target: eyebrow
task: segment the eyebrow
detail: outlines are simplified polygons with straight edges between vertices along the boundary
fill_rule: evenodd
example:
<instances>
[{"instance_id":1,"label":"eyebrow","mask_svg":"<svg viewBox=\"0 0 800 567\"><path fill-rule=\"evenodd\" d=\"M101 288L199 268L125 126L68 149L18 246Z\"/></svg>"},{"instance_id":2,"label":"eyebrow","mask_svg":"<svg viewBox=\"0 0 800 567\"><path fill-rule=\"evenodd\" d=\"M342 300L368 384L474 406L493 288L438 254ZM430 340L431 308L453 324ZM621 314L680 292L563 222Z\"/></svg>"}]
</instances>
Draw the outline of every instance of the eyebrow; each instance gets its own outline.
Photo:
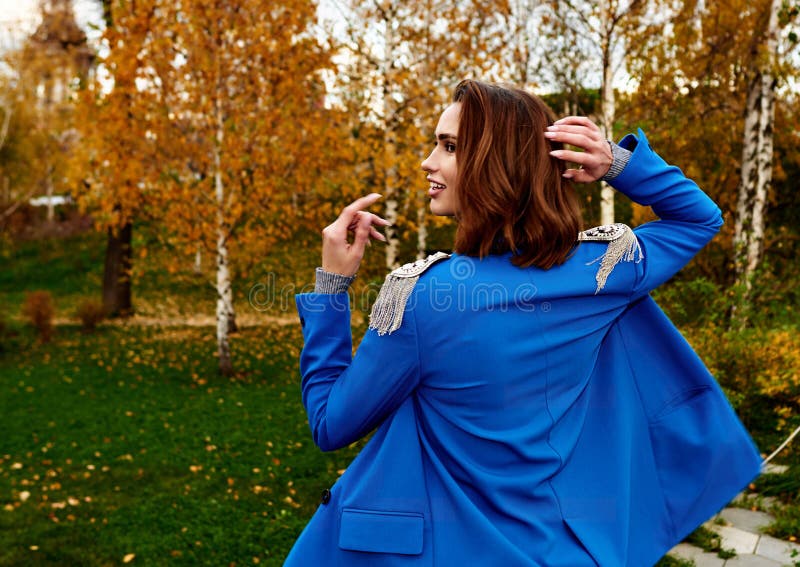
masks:
<instances>
[{"instance_id":1,"label":"eyebrow","mask_svg":"<svg viewBox=\"0 0 800 567\"><path fill-rule=\"evenodd\" d=\"M443 141L448 140L457 141L457 137L455 135L444 133L437 135L437 139Z\"/></svg>"}]
</instances>

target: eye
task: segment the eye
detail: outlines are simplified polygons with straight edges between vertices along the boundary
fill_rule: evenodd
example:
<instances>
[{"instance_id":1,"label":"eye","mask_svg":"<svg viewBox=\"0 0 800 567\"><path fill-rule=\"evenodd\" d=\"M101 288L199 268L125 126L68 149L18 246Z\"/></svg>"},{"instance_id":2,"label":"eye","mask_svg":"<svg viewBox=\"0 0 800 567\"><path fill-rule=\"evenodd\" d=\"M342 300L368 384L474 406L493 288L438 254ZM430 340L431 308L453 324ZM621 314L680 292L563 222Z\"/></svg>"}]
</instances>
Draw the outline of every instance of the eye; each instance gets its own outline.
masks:
<instances>
[{"instance_id":1,"label":"eye","mask_svg":"<svg viewBox=\"0 0 800 567\"><path fill-rule=\"evenodd\" d=\"M445 144L445 148L448 153L453 153L456 151L456 147L455 144L449 142Z\"/></svg>"}]
</instances>

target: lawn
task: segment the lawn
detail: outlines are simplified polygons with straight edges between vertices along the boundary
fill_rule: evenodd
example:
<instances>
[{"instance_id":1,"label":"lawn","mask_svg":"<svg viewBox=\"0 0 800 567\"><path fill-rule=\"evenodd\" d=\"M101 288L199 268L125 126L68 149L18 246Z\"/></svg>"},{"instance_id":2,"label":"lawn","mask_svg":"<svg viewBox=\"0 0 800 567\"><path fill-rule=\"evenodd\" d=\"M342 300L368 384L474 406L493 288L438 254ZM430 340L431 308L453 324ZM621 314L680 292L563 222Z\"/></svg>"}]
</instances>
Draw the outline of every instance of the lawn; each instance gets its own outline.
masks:
<instances>
[{"instance_id":1,"label":"lawn","mask_svg":"<svg viewBox=\"0 0 800 567\"><path fill-rule=\"evenodd\" d=\"M355 448L324 455L311 442L299 394L296 359L301 336L293 326L247 328L233 340L239 374L231 379L220 378L215 371L213 336L210 328L101 327L95 334L82 334L77 327L61 327L51 345L38 345L26 330L13 339L16 352L0 355L0 379L4 391L0 404L0 565L102 565L130 563L146 565L278 565L316 507L322 490L330 485L355 454Z\"/></svg>"}]
</instances>

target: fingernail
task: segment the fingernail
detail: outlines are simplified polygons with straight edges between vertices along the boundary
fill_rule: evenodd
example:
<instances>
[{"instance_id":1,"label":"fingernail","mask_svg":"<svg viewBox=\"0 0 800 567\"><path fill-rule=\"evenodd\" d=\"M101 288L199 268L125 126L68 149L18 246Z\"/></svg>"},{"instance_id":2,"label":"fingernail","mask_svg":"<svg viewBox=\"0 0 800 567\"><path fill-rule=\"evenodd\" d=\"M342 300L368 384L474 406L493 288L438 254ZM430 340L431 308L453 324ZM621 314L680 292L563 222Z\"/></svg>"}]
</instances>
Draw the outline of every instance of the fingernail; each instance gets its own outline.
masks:
<instances>
[{"instance_id":1,"label":"fingernail","mask_svg":"<svg viewBox=\"0 0 800 567\"><path fill-rule=\"evenodd\" d=\"M557 133L552 131L546 131L544 134L545 137L550 138L557 136Z\"/></svg>"},{"instance_id":2,"label":"fingernail","mask_svg":"<svg viewBox=\"0 0 800 567\"><path fill-rule=\"evenodd\" d=\"M549 152L550 155L554 157L559 157L560 153L560 150L553 150Z\"/></svg>"},{"instance_id":3,"label":"fingernail","mask_svg":"<svg viewBox=\"0 0 800 567\"><path fill-rule=\"evenodd\" d=\"M565 172L565 173L561 175L565 178L570 179L573 177L573 174L568 172Z\"/></svg>"},{"instance_id":4,"label":"fingernail","mask_svg":"<svg viewBox=\"0 0 800 567\"><path fill-rule=\"evenodd\" d=\"M547 128L547 130L556 130L558 129L554 122L554 124L553 125L549 125Z\"/></svg>"}]
</instances>

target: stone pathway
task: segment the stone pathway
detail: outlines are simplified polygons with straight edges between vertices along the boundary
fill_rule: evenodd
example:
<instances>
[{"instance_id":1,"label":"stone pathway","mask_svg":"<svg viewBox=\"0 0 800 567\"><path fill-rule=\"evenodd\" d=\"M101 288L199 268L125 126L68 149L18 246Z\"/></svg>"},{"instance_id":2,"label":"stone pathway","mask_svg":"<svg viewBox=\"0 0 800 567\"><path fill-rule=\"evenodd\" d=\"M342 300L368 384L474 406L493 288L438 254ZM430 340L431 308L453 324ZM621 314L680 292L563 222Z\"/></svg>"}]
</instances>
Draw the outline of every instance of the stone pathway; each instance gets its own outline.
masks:
<instances>
[{"instance_id":1,"label":"stone pathway","mask_svg":"<svg viewBox=\"0 0 800 567\"><path fill-rule=\"evenodd\" d=\"M726 508L718 516L703 525L720 535L722 550L735 550L736 556L729 559L722 559L717 554L683 542L671 550L670 555L675 557L694 561L695 567L800 567L800 545L762 534L761 529L771 523L773 518L770 514L741 508Z\"/></svg>"}]
</instances>

